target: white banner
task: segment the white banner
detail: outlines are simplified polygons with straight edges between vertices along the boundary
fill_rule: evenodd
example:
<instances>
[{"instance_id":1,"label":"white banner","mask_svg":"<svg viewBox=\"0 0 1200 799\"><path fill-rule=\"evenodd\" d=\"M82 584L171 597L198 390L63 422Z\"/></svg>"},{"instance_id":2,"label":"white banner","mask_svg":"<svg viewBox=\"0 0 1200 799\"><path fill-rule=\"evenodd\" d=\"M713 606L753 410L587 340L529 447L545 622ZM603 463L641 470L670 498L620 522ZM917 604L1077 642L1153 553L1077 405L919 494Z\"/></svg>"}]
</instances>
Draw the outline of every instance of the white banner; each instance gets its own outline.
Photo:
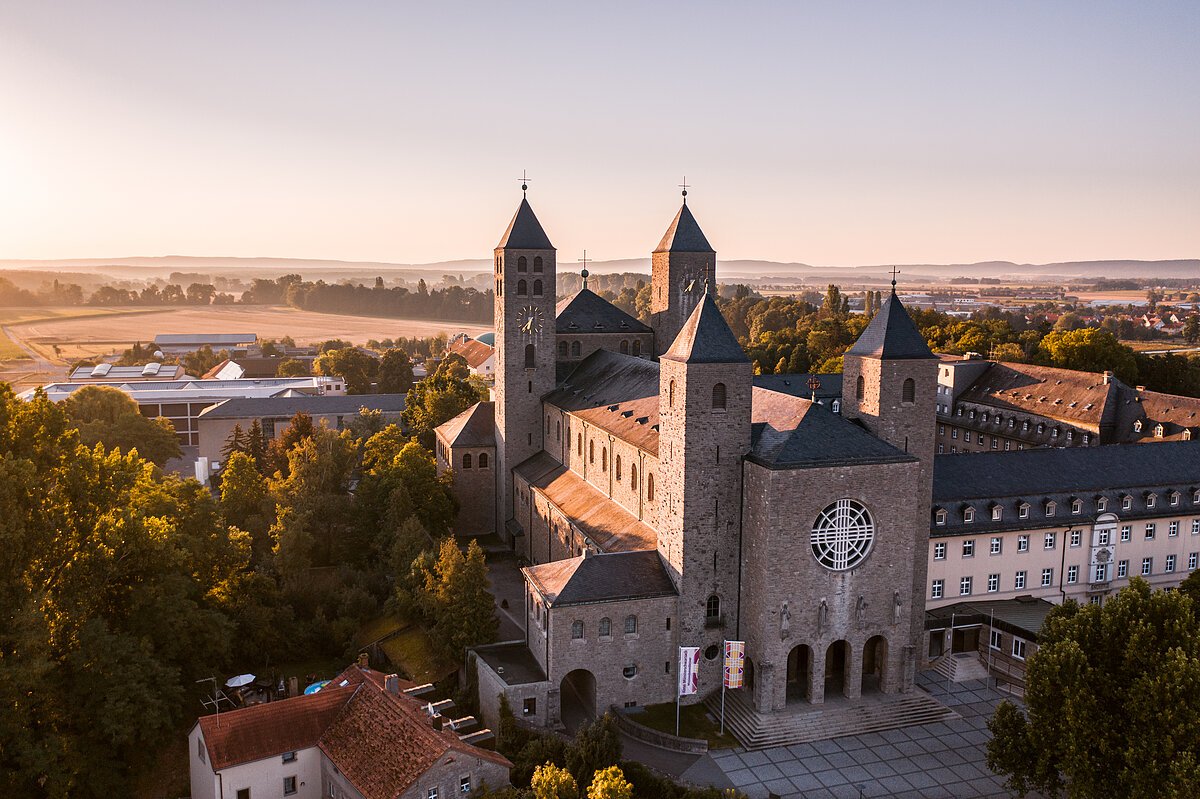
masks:
<instances>
[{"instance_id":1,"label":"white banner","mask_svg":"<svg viewBox=\"0 0 1200 799\"><path fill-rule=\"evenodd\" d=\"M684 696L694 694L698 692L700 647L679 647L679 669L678 696Z\"/></svg>"}]
</instances>

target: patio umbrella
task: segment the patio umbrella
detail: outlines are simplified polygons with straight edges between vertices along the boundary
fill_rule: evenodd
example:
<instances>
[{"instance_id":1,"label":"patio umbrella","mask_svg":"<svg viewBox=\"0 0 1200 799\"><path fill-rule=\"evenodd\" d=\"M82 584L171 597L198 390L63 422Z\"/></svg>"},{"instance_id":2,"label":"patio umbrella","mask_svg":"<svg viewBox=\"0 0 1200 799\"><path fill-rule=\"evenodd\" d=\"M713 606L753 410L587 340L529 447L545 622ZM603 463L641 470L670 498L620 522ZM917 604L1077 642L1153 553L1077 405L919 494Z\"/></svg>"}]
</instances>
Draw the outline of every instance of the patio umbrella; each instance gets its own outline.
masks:
<instances>
[{"instance_id":1,"label":"patio umbrella","mask_svg":"<svg viewBox=\"0 0 1200 799\"><path fill-rule=\"evenodd\" d=\"M324 681L316 682L305 688L304 693L305 695L317 693L331 681L326 680Z\"/></svg>"},{"instance_id":2,"label":"patio umbrella","mask_svg":"<svg viewBox=\"0 0 1200 799\"><path fill-rule=\"evenodd\" d=\"M226 686L232 688L238 688L252 683L255 679L255 674L242 674L231 678L226 682Z\"/></svg>"}]
</instances>

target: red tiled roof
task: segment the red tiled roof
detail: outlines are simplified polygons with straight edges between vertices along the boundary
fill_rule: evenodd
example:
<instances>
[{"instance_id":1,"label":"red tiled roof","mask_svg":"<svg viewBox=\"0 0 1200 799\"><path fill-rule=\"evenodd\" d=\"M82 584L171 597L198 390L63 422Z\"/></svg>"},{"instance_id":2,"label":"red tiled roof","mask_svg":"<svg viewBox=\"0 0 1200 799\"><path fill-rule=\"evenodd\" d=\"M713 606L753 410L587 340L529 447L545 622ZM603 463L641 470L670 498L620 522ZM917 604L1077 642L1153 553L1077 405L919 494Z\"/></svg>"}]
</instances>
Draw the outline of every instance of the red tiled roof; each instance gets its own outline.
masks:
<instances>
[{"instance_id":1,"label":"red tiled roof","mask_svg":"<svg viewBox=\"0 0 1200 799\"><path fill-rule=\"evenodd\" d=\"M471 368L478 369L494 354L494 348L483 342L473 339L466 339L452 344L449 351L463 357Z\"/></svg>"},{"instance_id":2,"label":"red tiled roof","mask_svg":"<svg viewBox=\"0 0 1200 799\"><path fill-rule=\"evenodd\" d=\"M315 746L325 731L347 704L357 688L353 686L338 688L332 686L317 693L249 707L217 715L201 717L199 722L214 771Z\"/></svg>"}]
</instances>

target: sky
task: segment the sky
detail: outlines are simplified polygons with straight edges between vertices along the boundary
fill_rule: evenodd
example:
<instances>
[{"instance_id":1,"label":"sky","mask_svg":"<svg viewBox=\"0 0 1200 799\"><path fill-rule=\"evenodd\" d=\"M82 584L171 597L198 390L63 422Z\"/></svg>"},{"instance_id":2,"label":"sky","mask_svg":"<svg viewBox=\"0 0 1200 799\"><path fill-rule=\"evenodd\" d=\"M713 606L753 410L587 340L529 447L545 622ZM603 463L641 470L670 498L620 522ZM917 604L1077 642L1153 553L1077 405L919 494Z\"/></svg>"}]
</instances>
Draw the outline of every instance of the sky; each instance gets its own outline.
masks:
<instances>
[{"instance_id":1,"label":"sky","mask_svg":"<svg viewBox=\"0 0 1200 799\"><path fill-rule=\"evenodd\" d=\"M691 207L721 258L752 258L823 265L1200 258L1200 2L1180 2L703 2L673 3L365 2L91 2L0 0L0 259L75 258L150 255L266 256L422 263L489 256L520 199L519 177L528 169L531 202L564 263L648 256L676 211L685 174Z\"/></svg>"}]
</instances>

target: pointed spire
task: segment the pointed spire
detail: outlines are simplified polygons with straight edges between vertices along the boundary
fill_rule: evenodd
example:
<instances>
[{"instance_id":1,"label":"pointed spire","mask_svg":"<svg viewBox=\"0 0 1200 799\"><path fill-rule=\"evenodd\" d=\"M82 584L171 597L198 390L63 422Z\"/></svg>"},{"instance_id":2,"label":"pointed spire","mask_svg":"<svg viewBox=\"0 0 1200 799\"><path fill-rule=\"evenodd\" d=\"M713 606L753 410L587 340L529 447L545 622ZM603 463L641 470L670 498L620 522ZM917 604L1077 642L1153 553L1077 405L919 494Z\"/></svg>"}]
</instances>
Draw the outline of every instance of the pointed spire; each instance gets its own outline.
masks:
<instances>
[{"instance_id":1,"label":"pointed spire","mask_svg":"<svg viewBox=\"0 0 1200 799\"><path fill-rule=\"evenodd\" d=\"M713 250L686 203L686 197L685 202L682 206L654 252L690 252L713 253Z\"/></svg>"},{"instance_id":2,"label":"pointed spire","mask_svg":"<svg viewBox=\"0 0 1200 799\"><path fill-rule=\"evenodd\" d=\"M717 306L711 293L706 290L699 304L692 313L676 338L662 358L687 363L749 363L748 359Z\"/></svg>"},{"instance_id":3,"label":"pointed spire","mask_svg":"<svg viewBox=\"0 0 1200 799\"><path fill-rule=\"evenodd\" d=\"M902 303L893 290L854 345L848 350L847 354L890 360L919 359L930 359L935 357Z\"/></svg>"},{"instance_id":4,"label":"pointed spire","mask_svg":"<svg viewBox=\"0 0 1200 799\"><path fill-rule=\"evenodd\" d=\"M527 200L523 197L515 214L496 249L555 249L551 243Z\"/></svg>"}]
</instances>

